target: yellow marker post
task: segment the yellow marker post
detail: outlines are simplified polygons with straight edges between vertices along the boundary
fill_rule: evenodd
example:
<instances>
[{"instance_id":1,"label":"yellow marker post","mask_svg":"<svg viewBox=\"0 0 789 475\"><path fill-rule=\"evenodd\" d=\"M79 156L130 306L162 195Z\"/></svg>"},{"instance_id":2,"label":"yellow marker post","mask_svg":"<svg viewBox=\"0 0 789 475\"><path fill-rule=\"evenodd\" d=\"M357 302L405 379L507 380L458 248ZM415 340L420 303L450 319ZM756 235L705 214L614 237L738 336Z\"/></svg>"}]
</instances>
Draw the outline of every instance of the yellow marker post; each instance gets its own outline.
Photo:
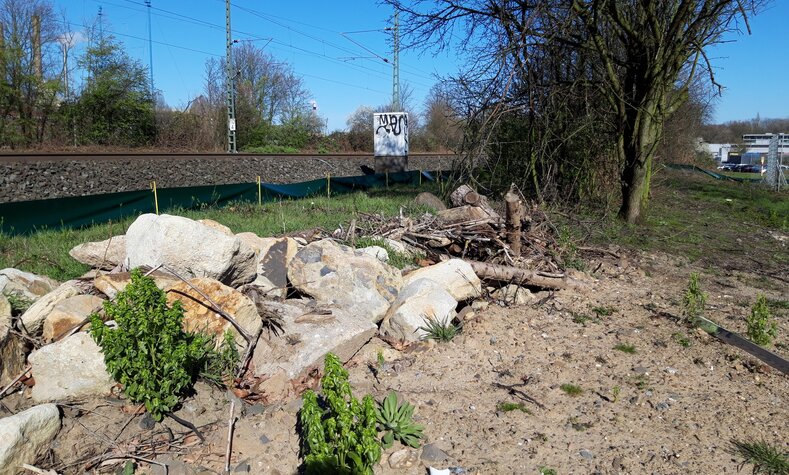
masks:
<instances>
[{"instance_id":1,"label":"yellow marker post","mask_svg":"<svg viewBox=\"0 0 789 475\"><path fill-rule=\"evenodd\" d=\"M257 176L258 196L258 202L259 206L262 206L262 196L261 177L259 176Z\"/></svg>"},{"instance_id":2,"label":"yellow marker post","mask_svg":"<svg viewBox=\"0 0 789 475\"><path fill-rule=\"evenodd\" d=\"M328 173L326 174L327 184L327 197L329 197L330 199L331 187L331 177L330 173Z\"/></svg>"},{"instance_id":3,"label":"yellow marker post","mask_svg":"<svg viewBox=\"0 0 789 475\"><path fill-rule=\"evenodd\" d=\"M155 206L155 211L158 216L159 214L158 195L155 181L151 181L151 188L153 192L154 196Z\"/></svg>"}]
</instances>

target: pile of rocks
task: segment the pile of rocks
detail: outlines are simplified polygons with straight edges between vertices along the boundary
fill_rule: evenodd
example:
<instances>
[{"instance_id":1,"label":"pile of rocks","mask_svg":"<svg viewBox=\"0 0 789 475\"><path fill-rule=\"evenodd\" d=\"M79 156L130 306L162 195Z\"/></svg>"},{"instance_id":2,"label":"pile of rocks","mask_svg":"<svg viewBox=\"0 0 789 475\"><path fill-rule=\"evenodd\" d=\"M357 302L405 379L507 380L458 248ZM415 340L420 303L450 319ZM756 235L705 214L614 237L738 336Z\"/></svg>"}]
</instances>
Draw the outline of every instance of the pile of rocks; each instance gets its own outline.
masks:
<instances>
[{"instance_id":1,"label":"pile of rocks","mask_svg":"<svg viewBox=\"0 0 789 475\"><path fill-rule=\"evenodd\" d=\"M113 299L130 281L130 268L147 267L158 287L166 291L169 301L181 300L185 311L184 327L189 330L199 329L220 336L229 329L242 349L255 342L249 369L243 381L246 394L268 403L294 397L306 386L315 384L326 353L333 352L346 362L376 335L401 350L422 340L426 318L451 321L483 293L481 281L467 262L457 259L403 271L389 265L386 249L375 246L358 250L331 239L312 241L289 237L260 237L252 233L237 233L211 220L195 221L177 216L145 214L139 217L124 234L102 242L86 243L71 249L71 256L95 269L82 278L62 283L14 269L0 270L0 387L12 386L19 378L32 385L31 400L38 405L0 421L0 473L17 473L22 463L33 463L52 441L60 428L60 414L52 403L110 394L115 384L106 371L102 352L84 328L90 314L101 309L104 300ZM22 314L13 318L10 304L2 294L20 296L34 303ZM501 298L510 300L530 295L525 289L507 288ZM401 243L389 240L387 247L412 252ZM28 354L30 341L40 340L44 345Z\"/></svg>"}]
</instances>

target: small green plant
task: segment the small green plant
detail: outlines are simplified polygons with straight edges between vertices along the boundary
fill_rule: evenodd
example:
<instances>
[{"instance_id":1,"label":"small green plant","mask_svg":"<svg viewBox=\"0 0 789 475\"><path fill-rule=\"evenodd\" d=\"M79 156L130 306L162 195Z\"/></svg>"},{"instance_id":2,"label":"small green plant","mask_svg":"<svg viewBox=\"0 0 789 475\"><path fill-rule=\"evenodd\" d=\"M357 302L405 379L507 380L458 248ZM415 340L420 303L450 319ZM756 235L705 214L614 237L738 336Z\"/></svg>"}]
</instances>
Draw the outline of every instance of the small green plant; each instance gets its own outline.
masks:
<instances>
[{"instance_id":1,"label":"small green plant","mask_svg":"<svg viewBox=\"0 0 789 475\"><path fill-rule=\"evenodd\" d=\"M568 395L575 397L583 393L583 389L580 386L572 384L567 383L560 385L560 389Z\"/></svg>"},{"instance_id":2,"label":"small green plant","mask_svg":"<svg viewBox=\"0 0 789 475\"><path fill-rule=\"evenodd\" d=\"M500 402L497 406L497 410L503 412L520 411L527 414L532 415L532 412L522 403L504 402Z\"/></svg>"},{"instance_id":3,"label":"small green plant","mask_svg":"<svg viewBox=\"0 0 789 475\"><path fill-rule=\"evenodd\" d=\"M672 334L672 337L676 343L685 348L687 348L691 346L691 342L690 340L684 333L680 332L675 332L677 333Z\"/></svg>"},{"instance_id":4,"label":"small green plant","mask_svg":"<svg viewBox=\"0 0 789 475\"><path fill-rule=\"evenodd\" d=\"M362 248L372 246L377 246L386 250L389 258L387 263L392 266L401 269L409 265L413 265L416 257L408 253L399 252L390 245L383 239L375 237L370 237L364 236L357 239L355 243L356 248Z\"/></svg>"},{"instance_id":5,"label":"small green plant","mask_svg":"<svg viewBox=\"0 0 789 475\"><path fill-rule=\"evenodd\" d=\"M201 378L220 387L229 385L228 382L232 380L240 358L239 352L232 333L229 330L224 333L223 341L218 351L212 351L208 353L205 364L200 373Z\"/></svg>"},{"instance_id":6,"label":"small green plant","mask_svg":"<svg viewBox=\"0 0 789 475\"><path fill-rule=\"evenodd\" d=\"M637 375L630 378L630 383L638 389L643 391L649 387L649 380L648 376L644 375Z\"/></svg>"},{"instance_id":7,"label":"small green plant","mask_svg":"<svg viewBox=\"0 0 789 475\"><path fill-rule=\"evenodd\" d=\"M542 466L538 469L540 475L557 475L557 471L555 469L547 467Z\"/></svg>"},{"instance_id":8,"label":"small green plant","mask_svg":"<svg viewBox=\"0 0 789 475\"><path fill-rule=\"evenodd\" d=\"M372 396L366 395L361 402L353 396L347 373L336 355L329 353L325 359L324 374L321 380L321 397L311 390L306 391L303 396L303 405L299 415L299 421L301 436L301 449L307 474L373 474L373 466L379 462L381 457L381 445L378 439L376 409Z\"/></svg>"},{"instance_id":9,"label":"small green plant","mask_svg":"<svg viewBox=\"0 0 789 475\"><path fill-rule=\"evenodd\" d=\"M117 329L106 327L97 313L91 315L91 334L102 350L108 371L124 388L124 392L133 402L143 403L154 419L159 421L177 405L181 396L190 389L208 361L215 357L214 340L206 335L184 332L182 328L183 310L178 300L169 308L164 291L158 289L152 278L143 276L138 268L131 273L131 282L123 291L119 292L115 301L105 302L104 307L107 318L116 321Z\"/></svg>"},{"instance_id":10,"label":"small green plant","mask_svg":"<svg viewBox=\"0 0 789 475\"><path fill-rule=\"evenodd\" d=\"M755 343L761 346L769 346L774 338L777 336L777 322L773 320L765 296L759 293L756 304L752 308L750 316L746 318L747 334L750 339Z\"/></svg>"},{"instance_id":11,"label":"small green plant","mask_svg":"<svg viewBox=\"0 0 789 475\"><path fill-rule=\"evenodd\" d=\"M571 268L582 271L586 271L586 263L579 255L579 249L569 228L565 227L561 227L557 241L560 256L567 268Z\"/></svg>"},{"instance_id":12,"label":"small green plant","mask_svg":"<svg viewBox=\"0 0 789 475\"><path fill-rule=\"evenodd\" d=\"M612 390L613 402L617 402L621 393L621 387L617 385L613 386Z\"/></svg>"},{"instance_id":13,"label":"small green plant","mask_svg":"<svg viewBox=\"0 0 789 475\"><path fill-rule=\"evenodd\" d=\"M376 355L378 367L381 368L385 365L385 360L382 349L379 349Z\"/></svg>"},{"instance_id":14,"label":"small green plant","mask_svg":"<svg viewBox=\"0 0 789 475\"><path fill-rule=\"evenodd\" d=\"M613 347L613 349L629 354L634 354L636 353L636 349L634 345L633 345L621 343Z\"/></svg>"},{"instance_id":15,"label":"small green plant","mask_svg":"<svg viewBox=\"0 0 789 475\"><path fill-rule=\"evenodd\" d=\"M461 327L456 325L446 316L442 321L433 316L434 317L424 317L425 325L418 328L424 332L422 339L426 340L430 339L442 342L449 342L461 331Z\"/></svg>"},{"instance_id":16,"label":"small green plant","mask_svg":"<svg viewBox=\"0 0 789 475\"><path fill-rule=\"evenodd\" d=\"M616 310L614 307L610 306L598 306L592 308L592 312L594 312L599 317L606 317L612 315Z\"/></svg>"},{"instance_id":17,"label":"small green plant","mask_svg":"<svg viewBox=\"0 0 789 475\"><path fill-rule=\"evenodd\" d=\"M594 320L589 316L585 314L582 314L573 312L572 314L573 318L573 322L581 325L586 326L587 322Z\"/></svg>"},{"instance_id":18,"label":"small green plant","mask_svg":"<svg viewBox=\"0 0 789 475\"><path fill-rule=\"evenodd\" d=\"M747 463L753 464L753 474L780 475L789 475L789 453L784 452L780 449L765 442L744 442L736 440L732 440L733 452L744 459L740 466L741 469Z\"/></svg>"},{"instance_id":19,"label":"small green plant","mask_svg":"<svg viewBox=\"0 0 789 475\"><path fill-rule=\"evenodd\" d=\"M385 431L384 435L381 440L383 449L391 448L395 439L405 445L416 448L420 446L422 436L423 426L416 424L412 421L414 406L406 401L402 401L398 406L398 398L396 392L392 391L389 394L379 406L376 411L376 416L379 431Z\"/></svg>"},{"instance_id":20,"label":"small green plant","mask_svg":"<svg viewBox=\"0 0 789 475\"><path fill-rule=\"evenodd\" d=\"M22 294L17 292L10 292L5 295L11 307L12 314L16 316L16 315L20 315L26 311L33 303L33 301Z\"/></svg>"},{"instance_id":21,"label":"small green plant","mask_svg":"<svg viewBox=\"0 0 789 475\"><path fill-rule=\"evenodd\" d=\"M706 302L707 296L701 289L699 283L699 273L691 273L689 279L689 283L683 298L684 313L688 322L696 326L698 318L702 316Z\"/></svg>"}]
</instances>

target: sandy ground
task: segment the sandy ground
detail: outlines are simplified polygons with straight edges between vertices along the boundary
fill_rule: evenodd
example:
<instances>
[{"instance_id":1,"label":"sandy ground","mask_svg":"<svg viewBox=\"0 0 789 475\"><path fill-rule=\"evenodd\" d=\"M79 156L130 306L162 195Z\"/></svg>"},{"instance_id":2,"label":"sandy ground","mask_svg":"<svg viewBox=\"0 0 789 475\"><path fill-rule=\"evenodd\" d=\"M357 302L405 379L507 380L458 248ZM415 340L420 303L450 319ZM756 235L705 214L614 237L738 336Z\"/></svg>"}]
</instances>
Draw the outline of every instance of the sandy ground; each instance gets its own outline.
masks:
<instances>
[{"instance_id":1,"label":"sandy ground","mask_svg":"<svg viewBox=\"0 0 789 475\"><path fill-rule=\"evenodd\" d=\"M358 354L349 369L356 396L370 392L380 401L392 388L416 406L416 419L425 426L425 450L405 450L397 444L386 452L376 474L423 474L428 466L453 469L453 473L532 474L549 467L559 474L586 473L714 474L737 473L741 459L731 453L731 439L768 442L789 449L789 378L745 354L679 322L682 295L691 269L683 259L659 254L635 254L620 258L591 259L585 290L537 294L542 304L505 308L494 304L474 316L452 342L422 347L407 354L385 349L386 364L379 366L375 355L385 344L375 339ZM226 393L199 384L197 396L186 401L178 415L203 427L207 440L205 444L171 421L145 430L147 420L122 412L123 401L111 399L64 408L64 425L49 463L67 473L85 473L85 459L112 446L119 455L156 440L171 453L158 459L173 462L169 473L223 473L230 399ZM293 474L299 467L296 417L300 400L270 406L238 404L231 467L236 473ZM789 300L789 293L781 281L737 270L702 275L702 285L709 294L706 316L734 331L744 331L743 319L759 290L775 300ZM777 352L786 358L789 339L789 310L776 312L780 323ZM501 412L499 403L520 402L527 411ZM560 388L568 383L581 387L582 393L572 397ZM613 349L618 344L633 345L636 353L631 354ZM160 468L142 463L142 473L164 473ZM113 474L118 465L98 469Z\"/></svg>"}]
</instances>

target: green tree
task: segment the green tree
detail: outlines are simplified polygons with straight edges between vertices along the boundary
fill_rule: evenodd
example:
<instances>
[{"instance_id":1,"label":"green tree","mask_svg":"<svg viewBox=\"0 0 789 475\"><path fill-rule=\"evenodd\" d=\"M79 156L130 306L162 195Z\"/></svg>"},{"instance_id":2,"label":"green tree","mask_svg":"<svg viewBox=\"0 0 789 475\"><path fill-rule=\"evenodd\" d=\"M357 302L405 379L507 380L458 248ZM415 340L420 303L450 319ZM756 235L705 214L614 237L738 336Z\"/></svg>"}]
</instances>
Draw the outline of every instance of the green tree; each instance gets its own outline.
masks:
<instances>
[{"instance_id":1,"label":"green tree","mask_svg":"<svg viewBox=\"0 0 789 475\"><path fill-rule=\"evenodd\" d=\"M52 5L48 0L0 0L0 144L13 147L26 146L42 142L46 135L58 92L61 87L56 43L58 32Z\"/></svg>"},{"instance_id":2,"label":"green tree","mask_svg":"<svg viewBox=\"0 0 789 475\"><path fill-rule=\"evenodd\" d=\"M75 102L64 106L64 114L76 121L78 139L81 144L136 146L150 144L155 138L156 133L153 98L151 92L146 68L128 56L120 44L112 36L97 38L79 60L80 66L86 70L88 77Z\"/></svg>"}]
</instances>

